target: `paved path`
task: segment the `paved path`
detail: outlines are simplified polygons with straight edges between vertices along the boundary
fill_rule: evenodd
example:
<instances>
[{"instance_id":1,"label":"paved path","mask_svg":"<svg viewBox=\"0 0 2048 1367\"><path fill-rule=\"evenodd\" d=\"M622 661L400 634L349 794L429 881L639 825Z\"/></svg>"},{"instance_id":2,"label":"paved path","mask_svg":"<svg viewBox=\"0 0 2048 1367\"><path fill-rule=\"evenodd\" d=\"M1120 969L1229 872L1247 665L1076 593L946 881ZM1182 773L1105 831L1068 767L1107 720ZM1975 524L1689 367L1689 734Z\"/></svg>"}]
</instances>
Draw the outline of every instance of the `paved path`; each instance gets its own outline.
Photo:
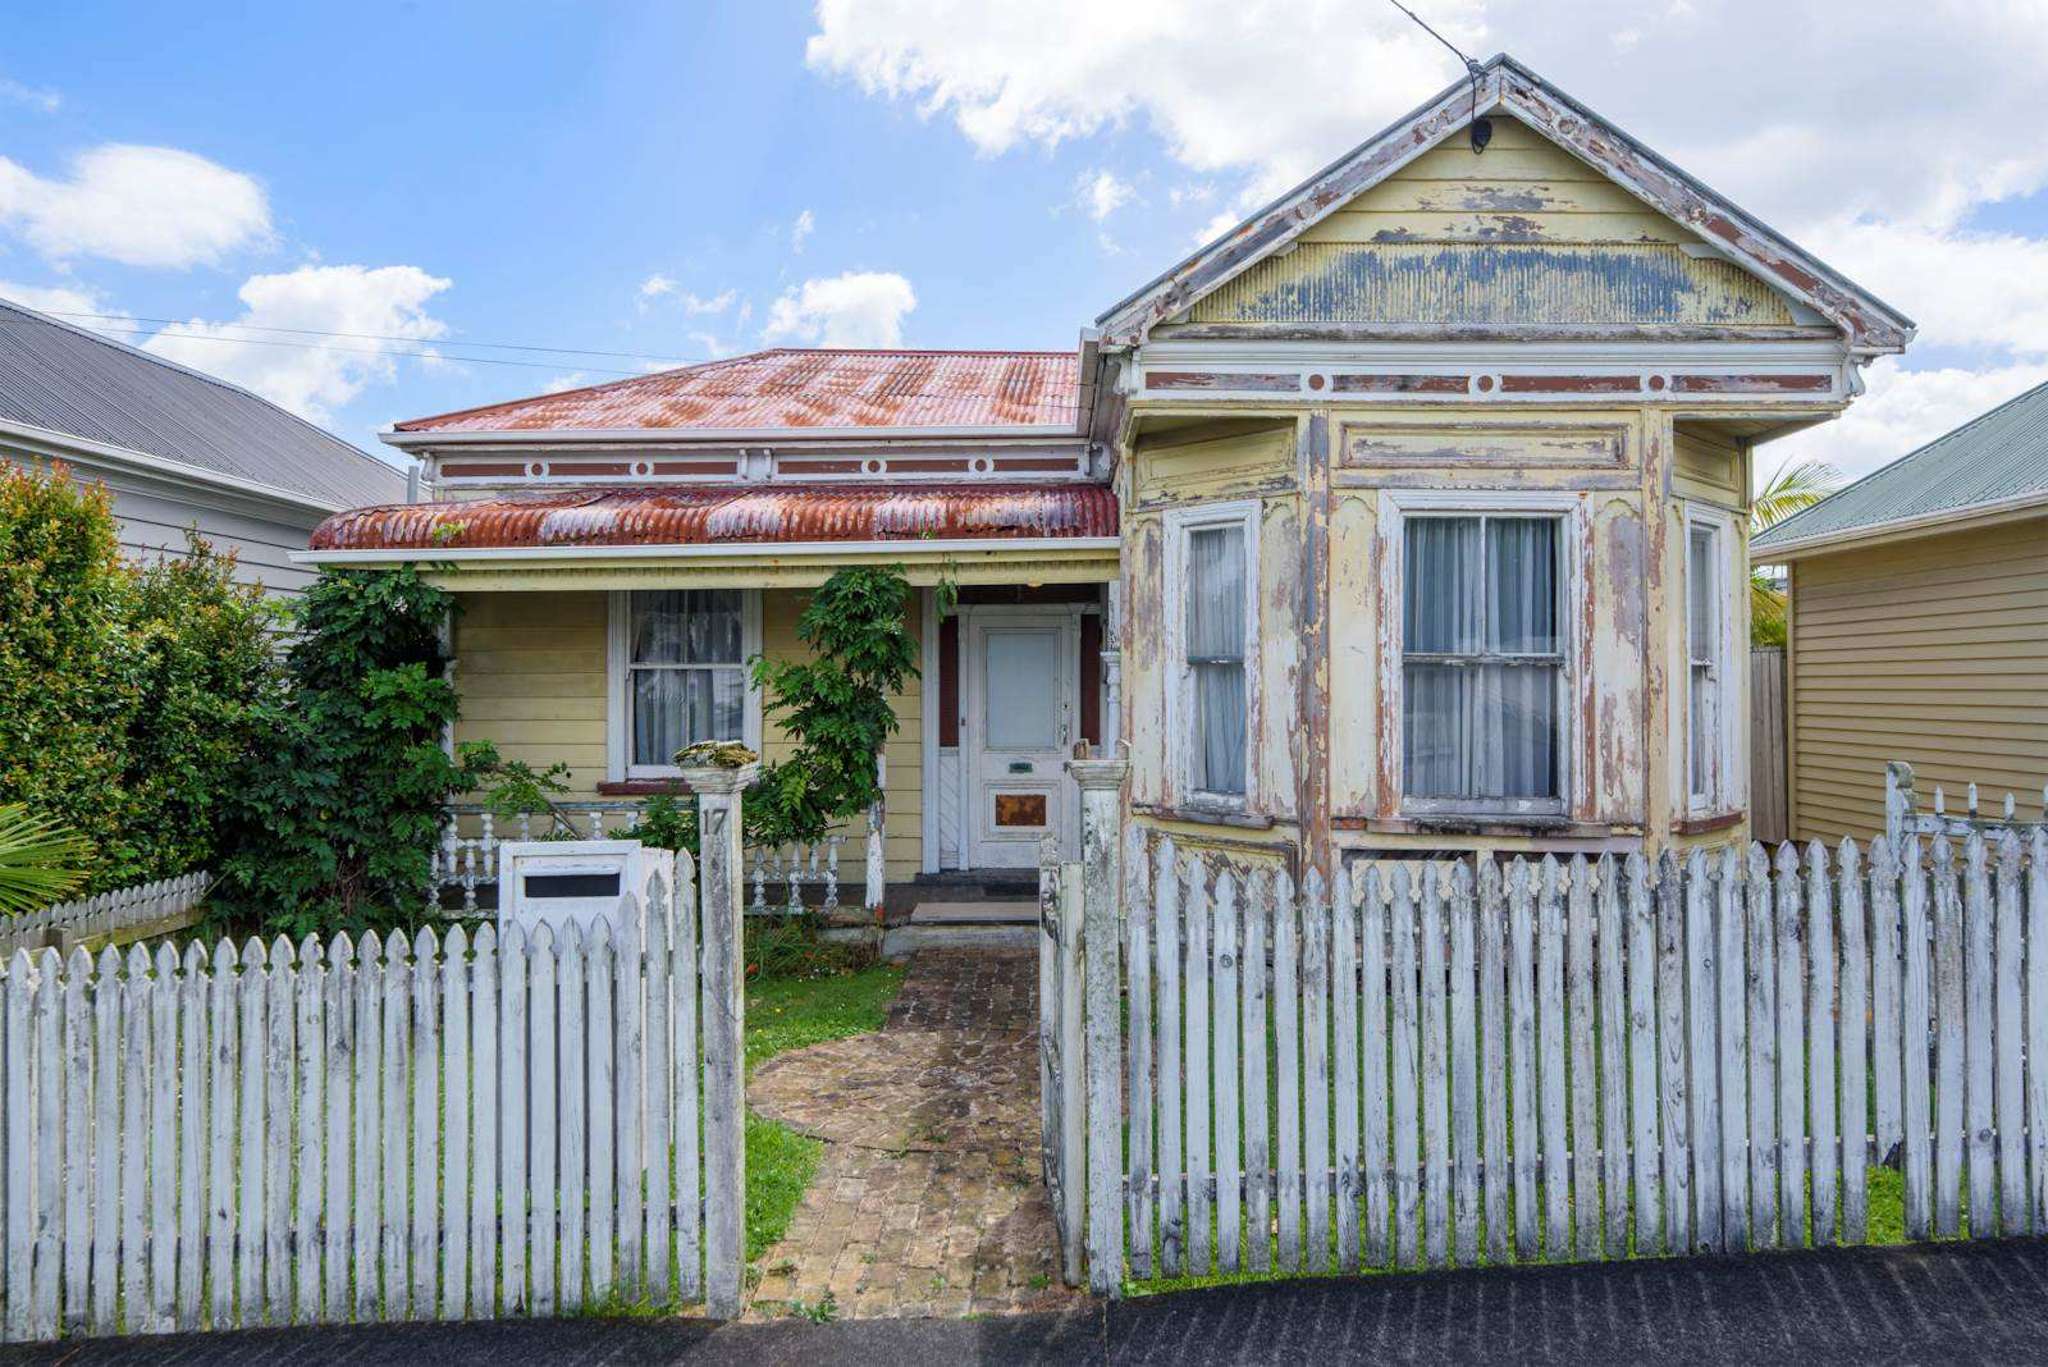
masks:
<instances>
[{"instance_id":1,"label":"paved path","mask_svg":"<svg viewBox=\"0 0 2048 1367\"><path fill-rule=\"evenodd\" d=\"M1246 1286L980 1320L874 1320L815 1325L800 1320L718 1326L682 1320L572 1321L337 1330L280 1330L170 1339L114 1340L0 1352L0 1363L97 1367L294 1367L305 1362L370 1367L429 1362L436 1367L505 1367L509 1364L757 1364L1096 1363L1175 1367L1262 1363L1532 1364L1536 1367L1730 1367L2012 1363L2048 1361L2048 1242L2016 1242L1397 1276Z\"/></svg>"},{"instance_id":2,"label":"paved path","mask_svg":"<svg viewBox=\"0 0 2048 1367\"><path fill-rule=\"evenodd\" d=\"M951 1317L1051 1309L1079 1302L1057 1279L1054 1230L1040 1177L1035 953L981 950L918 952L882 1031L782 1054L755 1070L748 1097L754 1111L827 1142L821 1167L781 1243L764 1256L750 1312L756 1318L780 1317L831 1300L840 1317Z\"/></svg>"}]
</instances>

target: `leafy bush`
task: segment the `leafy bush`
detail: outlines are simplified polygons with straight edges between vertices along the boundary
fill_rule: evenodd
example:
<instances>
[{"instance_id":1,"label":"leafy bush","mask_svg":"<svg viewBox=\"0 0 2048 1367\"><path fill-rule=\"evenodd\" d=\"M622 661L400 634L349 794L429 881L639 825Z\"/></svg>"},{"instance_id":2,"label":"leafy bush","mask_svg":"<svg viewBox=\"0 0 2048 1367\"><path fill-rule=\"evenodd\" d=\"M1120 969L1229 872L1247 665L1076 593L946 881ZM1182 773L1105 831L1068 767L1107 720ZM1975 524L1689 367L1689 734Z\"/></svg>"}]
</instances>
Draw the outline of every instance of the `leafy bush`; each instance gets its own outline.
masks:
<instances>
[{"instance_id":1,"label":"leafy bush","mask_svg":"<svg viewBox=\"0 0 2048 1367\"><path fill-rule=\"evenodd\" d=\"M235 583L233 559L192 534L188 560L170 559L139 569L121 560L111 498L102 486L80 486L60 464L47 470L0 466L0 699L0 803L18 803L89 840L87 892L185 872L214 858L224 795L234 787L260 711L279 685L272 637L277 614L258 588Z\"/></svg>"},{"instance_id":2,"label":"leafy bush","mask_svg":"<svg viewBox=\"0 0 2048 1367\"><path fill-rule=\"evenodd\" d=\"M234 823L216 902L232 919L291 935L402 925L418 917L428 900L429 863L446 801L477 786L495 757L471 746L452 758L441 746L443 731L457 716L457 694L442 675L446 661L440 634L453 600L406 569L323 573L298 604L298 635L288 655L286 695L265 710L266 735L234 800Z\"/></svg>"}]
</instances>

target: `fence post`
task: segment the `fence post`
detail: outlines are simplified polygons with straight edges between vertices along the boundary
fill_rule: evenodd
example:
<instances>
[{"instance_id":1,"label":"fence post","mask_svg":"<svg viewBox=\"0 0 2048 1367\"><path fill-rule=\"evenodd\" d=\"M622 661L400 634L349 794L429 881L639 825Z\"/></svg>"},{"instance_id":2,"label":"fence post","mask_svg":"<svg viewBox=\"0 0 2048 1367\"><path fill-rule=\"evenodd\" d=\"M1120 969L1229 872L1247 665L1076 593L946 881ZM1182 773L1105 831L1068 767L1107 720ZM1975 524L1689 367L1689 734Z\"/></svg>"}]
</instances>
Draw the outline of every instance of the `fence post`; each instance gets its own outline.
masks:
<instances>
[{"instance_id":1,"label":"fence post","mask_svg":"<svg viewBox=\"0 0 2048 1367\"><path fill-rule=\"evenodd\" d=\"M1884 801L1885 835L1892 849L1897 850L1902 847L1915 804L1914 775L1911 764L1901 761L1889 761L1886 766L1884 780L1885 797Z\"/></svg>"},{"instance_id":2,"label":"fence post","mask_svg":"<svg viewBox=\"0 0 2048 1367\"><path fill-rule=\"evenodd\" d=\"M681 769L681 780L697 797L700 846L699 864L702 916L702 1025L704 1048L705 1253L707 1310L714 1318L729 1319L741 1313L743 1296L745 1171L744 1138L742 956L743 877L741 861L742 791L758 777L759 764L751 763L738 768L692 767Z\"/></svg>"},{"instance_id":3,"label":"fence post","mask_svg":"<svg viewBox=\"0 0 2048 1367\"><path fill-rule=\"evenodd\" d=\"M1120 1180L1123 1174L1119 949L1121 818L1120 790L1130 767L1124 760L1074 760L1066 766L1082 792L1083 943L1086 1004L1086 1056L1088 1127L1087 1200L1088 1276L1091 1290L1102 1295L1116 1295L1122 1283L1123 1206Z\"/></svg>"},{"instance_id":4,"label":"fence post","mask_svg":"<svg viewBox=\"0 0 2048 1367\"><path fill-rule=\"evenodd\" d=\"M878 754L876 758L878 796L869 808L866 841L866 855L864 905L870 920L879 923L882 918L886 880L885 839L887 765L885 756Z\"/></svg>"}]
</instances>

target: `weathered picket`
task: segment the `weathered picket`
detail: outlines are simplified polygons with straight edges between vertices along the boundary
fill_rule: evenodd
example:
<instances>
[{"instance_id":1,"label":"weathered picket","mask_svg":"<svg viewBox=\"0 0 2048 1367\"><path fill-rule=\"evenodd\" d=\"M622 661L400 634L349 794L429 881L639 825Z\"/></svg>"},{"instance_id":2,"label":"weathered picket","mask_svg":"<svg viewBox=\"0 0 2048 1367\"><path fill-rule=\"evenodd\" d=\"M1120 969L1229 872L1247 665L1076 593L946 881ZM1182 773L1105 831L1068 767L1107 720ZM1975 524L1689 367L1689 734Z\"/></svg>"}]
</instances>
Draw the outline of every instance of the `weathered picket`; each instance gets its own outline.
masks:
<instances>
[{"instance_id":1,"label":"weathered picket","mask_svg":"<svg viewBox=\"0 0 2048 1367\"><path fill-rule=\"evenodd\" d=\"M612 1298L694 1299L709 1285L725 1314L737 1308L739 1038L734 970L741 890L736 868L721 874L729 905L701 911L687 855L671 888L660 874L624 899L626 933L452 927L446 935L314 939L100 954L16 951L0 967L0 1341L43 1340L62 1335L569 1312Z\"/></svg>"},{"instance_id":2,"label":"weathered picket","mask_svg":"<svg viewBox=\"0 0 2048 1367\"><path fill-rule=\"evenodd\" d=\"M202 869L172 878L126 887L0 919L0 956L49 948L66 951L85 943L134 938L144 934L160 934L192 924L214 879Z\"/></svg>"},{"instance_id":3,"label":"weathered picket","mask_svg":"<svg viewBox=\"0 0 2048 1367\"><path fill-rule=\"evenodd\" d=\"M1049 919L1082 934L1065 952L1088 969L1087 1001L1050 1006L1048 1036L1086 1037L1087 1132L1047 1127L1048 1168L1122 1181L1122 1204L1069 1208L1091 1285L1114 1290L1104 1264L1135 1275L1526 1262L1863 1242L1871 1228L1869 1169L1888 1162L1904 1167L1903 1220L1911 1236L2048 1232L2048 828L1889 844L1734 849L1675 856L1493 862L1444 868L1385 860L1290 877L1124 835L1125 857L1146 871L1121 889L1145 902L1109 916L1087 900L1117 890L1096 876L1048 877ZM1084 928L1124 928L1106 966ZM1109 806L1083 817L1117 826Z\"/></svg>"}]
</instances>

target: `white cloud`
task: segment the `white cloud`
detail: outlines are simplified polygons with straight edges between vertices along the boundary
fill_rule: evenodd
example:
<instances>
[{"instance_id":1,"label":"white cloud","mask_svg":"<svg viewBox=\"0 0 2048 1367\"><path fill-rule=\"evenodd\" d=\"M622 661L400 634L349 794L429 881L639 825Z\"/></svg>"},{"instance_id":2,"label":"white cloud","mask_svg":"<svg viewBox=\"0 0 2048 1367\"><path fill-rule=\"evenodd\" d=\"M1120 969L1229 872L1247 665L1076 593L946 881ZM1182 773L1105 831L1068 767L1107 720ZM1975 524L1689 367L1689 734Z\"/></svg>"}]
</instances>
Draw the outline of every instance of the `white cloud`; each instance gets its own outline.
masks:
<instances>
[{"instance_id":1,"label":"white cloud","mask_svg":"<svg viewBox=\"0 0 2048 1367\"><path fill-rule=\"evenodd\" d=\"M657 273L649 276L639 287L639 306L644 311L653 301L672 295L684 312L693 316L725 313L739 299L737 290L729 288L713 296L704 296L682 289L676 281L665 275Z\"/></svg>"},{"instance_id":2,"label":"white cloud","mask_svg":"<svg viewBox=\"0 0 2048 1367\"><path fill-rule=\"evenodd\" d=\"M638 292L640 298L643 302L673 293L677 288L676 282L667 276L657 273L649 276L642 283Z\"/></svg>"},{"instance_id":3,"label":"white cloud","mask_svg":"<svg viewBox=\"0 0 2048 1367\"><path fill-rule=\"evenodd\" d=\"M692 293L684 293L680 301L685 312L694 316L721 314L732 308L737 298L737 290L729 288L714 296L702 297Z\"/></svg>"},{"instance_id":4,"label":"white cloud","mask_svg":"<svg viewBox=\"0 0 2048 1367\"><path fill-rule=\"evenodd\" d=\"M834 277L809 279L785 292L773 302L763 334L764 340L784 340L834 347L894 347L902 344L902 321L916 306L916 296L907 278L892 272L848 272Z\"/></svg>"},{"instance_id":5,"label":"white cloud","mask_svg":"<svg viewBox=\"0 0 2048 1367\"><path fill-rule=\"evenodd\" d=\"M790 237L792 254L801 254L808 239L815 231L816 223L813 211L809 208L805 208L799 214L792 224Z\"/></svg>"},{"instance_id":6,"label":"white cloud","mask_svg":"<svg viewBox=\"0 0 2048 1367\"><path fill-rule=\"evenodd\" d=\"M88 290L65 286L39 286L0 279L0 299L59 317L63 321L79 326L87 326L96 320L72 315L109 313L97 295Z\"/></svg>"},{"instance_id":7,"label":"white cloud","mask_svg":"<svg viewBox=\"0 0 2048 1367\"><path fill-rule=\"evenodd\" d=\"M589 377L583 371L574 371L553 376L542 385L539 392L543 394L554 394L583 387L590 383Z\"/></svg>"},{"instance_id":8,"label":"white cloud","mask_svg":"<svg viewBox=\"0 0 2048 1367\"><path fill-rule=\"evenodd\" d=\"M1971 370L1956 368L1905 370L1895 358L1881 358L1867 370L1868 392L1854 403L1842 418L1759 447L1756 464L1759 483L1785 459L1822 459L1834 465L1849 479L1857 478L1958 427L1991 408L2048 379L2048 359Z\"/></svg>"},{"instance_id":9,"label":"white cloud","mask_svg":"<svg viewBox=\"0 0 2048 1367\"><path fill-rule=\"evenodd\" d=\"M1107 168L1084 173L1076 182L1074 201L1099 224L1135 198L1135 188Z\"/></svg>"},{"instance_id":10,"label":"white cloud","mask_svg":"<svg viewBox=\"0 0 2048 1367\"><path fill-rule=\"evenodd\" d=\"M446 333L446 325L426 312L429 302L452 283L413 266L308 265L286 273L252 276L238 292L245 309L238 319L221 323L195 320L166 327L147 342L146 350L242 385L313 421L324 421L372 384L392 381L397 375L397 352L414 352ZM323 338L292 331L259 331L254 329L289 329L359 335Z\"/></svg>"},{"instance_id":11,"label":"white cloud","mask_svg":"<svg viewBox=\"0 0 2048 1367\"><path fill-rule=\"evenodd\" d=\"M0 225L16 230L37 252L60 263L78 257L98 257L133 266L178 268L217 263L230 251L264 242L271 232L268 196L253 178L191 153L171 148L108 144L75 156L65 178L46 178L0 156Z\"/></svg>"},{"instance_id":12,"label":"white cloud","mask_svg":"<svg viewBox=\"0 0 2048 1367\"><path fill-rule=\"evenodd\" d=\"M1859 0L1723 0L1713 3L1590 0L1565 12L1545 0L1435 0L1428 19L1462 49L1483 57L1508 42L1535 69L1921 322L1920 345L1960 349L1971 365L1917 372L1890 363L1873 368L1870 392L1844 421L1787 441L1823 445L1847 468L1898 455L2025 385L2048 353L2048 234L1973 231L1972 215L1985 206L2048 192L2048 141L2032 137L2048 43L2048 0L1870 5ZM1206 240L1457 78L1457 62L1394 8L1327 0L1131 0L1105 11L1091 0L1046 0L1035 6L969 6L957 0L819 0L806 58L813 69L956 126L977 151L990 156L1119 131L1150 134L1193 185L1221 185L1214 209L1190 227ZM1196 196L1169 191L1174 211L1194 210ZM1680 86L1712 92L1699 100L1673 96Z\"/></svg>"},{"instance_id":13,"label":"white cloud","mask_svg":"<svg viewBox=\"0 0 2048 1367\"><path fill-rule=\"evenodd\" d=\"M0 100L25 106L45 114L55 113L62 106L62 95L53 89L32 87L14 79L0 76Z\"/></svg>"}]
</instances>

